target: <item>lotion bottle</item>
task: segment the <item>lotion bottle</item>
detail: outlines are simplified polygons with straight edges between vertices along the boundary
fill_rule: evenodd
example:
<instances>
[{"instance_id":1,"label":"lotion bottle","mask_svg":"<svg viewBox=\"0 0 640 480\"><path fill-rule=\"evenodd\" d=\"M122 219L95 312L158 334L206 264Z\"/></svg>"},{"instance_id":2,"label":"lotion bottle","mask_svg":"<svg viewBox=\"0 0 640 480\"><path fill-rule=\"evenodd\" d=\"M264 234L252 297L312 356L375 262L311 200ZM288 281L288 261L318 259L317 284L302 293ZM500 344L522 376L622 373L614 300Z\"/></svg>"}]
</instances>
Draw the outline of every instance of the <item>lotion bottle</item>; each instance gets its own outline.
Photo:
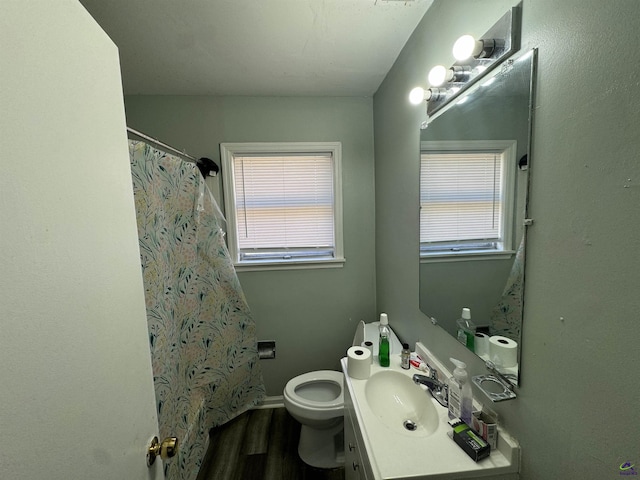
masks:
<instances>
[{"instance_id":1,"label":"lotion bottle","mask_svg":"<svg viewBox=\"0 0 640 480\"><path fill-rule=\"evenodd\" d=\"M390 331L388 325L388 318L386 313L380 313L379 336L379 349L378 354L379 362L380 366L385 367L389 367L390 363L390 343L389 339L390 335Z\"/></svg>"},{"instance_id":2,"label":"lotion bottle","mask_svg":"<svg viewBox=\"0 0 640 480\"><path fill-rule=\"evenodd\" d=\"M456 367L448 383L448 400L449 418L459 418L471 427L472 415L472 392L465 363L451 357L450 360Z\"/></svg>"}]
</instances>

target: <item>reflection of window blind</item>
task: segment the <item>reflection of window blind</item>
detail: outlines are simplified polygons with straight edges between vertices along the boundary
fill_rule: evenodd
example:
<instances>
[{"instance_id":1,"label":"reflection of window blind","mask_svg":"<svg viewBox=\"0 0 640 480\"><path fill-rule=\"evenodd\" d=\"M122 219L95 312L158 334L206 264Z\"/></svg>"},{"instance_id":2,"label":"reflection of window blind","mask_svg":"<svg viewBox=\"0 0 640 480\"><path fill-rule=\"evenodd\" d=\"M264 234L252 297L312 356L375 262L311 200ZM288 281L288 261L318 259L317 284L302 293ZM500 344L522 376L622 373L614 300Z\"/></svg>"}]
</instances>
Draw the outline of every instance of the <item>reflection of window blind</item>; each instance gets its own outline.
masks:
<instances>
[{"instance_id":1,"label":"reflection of window blind","mask_svg":"<svg viewBox=\"0 0 640 480\"><path fill-rule=\"evenodd\" d=\"M445 152L441 153L422 153L421 160L420 195L421 199L420 220L420 241L424 244L444 242L451 243L460 242L461 244L482 241L488 242L501 241L501 223L503 204L503 198L501 190L503 170L501 154L492 152Z\"/></svg>"},{"instance_id":2,"label":"reflection of window blind","mask_svg":"<svg viewBox=\"0 0 640 480\"><path fill-rule=\"evenodd\" d=\"M305 249L304 256L314 256L313 250L317 250L317 255L325 256L334 254L334 214L333 163L331 153L315 153L311 154L261 155L246 154L233 156L238 240L241 256L256 258L271 256L268 252L298 252Z\"/></svg>"}]
</instances>

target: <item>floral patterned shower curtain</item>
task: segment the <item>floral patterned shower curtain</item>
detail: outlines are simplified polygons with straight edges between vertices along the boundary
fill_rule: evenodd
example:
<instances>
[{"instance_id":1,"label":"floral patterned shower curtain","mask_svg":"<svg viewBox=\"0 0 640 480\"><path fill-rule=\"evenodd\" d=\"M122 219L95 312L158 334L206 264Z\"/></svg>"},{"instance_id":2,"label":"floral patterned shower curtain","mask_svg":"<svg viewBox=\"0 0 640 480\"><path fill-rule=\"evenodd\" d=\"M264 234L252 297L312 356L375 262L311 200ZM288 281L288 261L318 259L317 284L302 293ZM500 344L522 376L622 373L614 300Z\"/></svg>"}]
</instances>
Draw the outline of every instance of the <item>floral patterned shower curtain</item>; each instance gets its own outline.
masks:
<instances>
[{"instance_id":1,"label":"floral patterned shower curtain","mask_svg":"<svg viewBox=\"0 0 640 480\"><path fill-rule=\"evenodd\" d=\"M522 324L524 289L524 278L525 248L526 232L524 232L513 263L510 273L503 291L501 299L493 309L490 316L491 321L490 328L491 335L500 335L508 337L517 342L521 341L520 340Z\"/></svg>"},{"instance_id":2,"label":"floral patterned shower curtain","mask_svg":"<svg viewBox=\"0 0 640 480\"><path fill-rule=\"evenodd\" d=\"M153 371L159 422L160 437L177 436L179 440L178 456L164 464L167 479L194 480L206 450L209 428L224 423L259 403L265 394L261 370L258 360L255 326L225 244L217 205L195 165L155 149L142 142L130 141L129 145Z\"/></svg>"}]
</instances>

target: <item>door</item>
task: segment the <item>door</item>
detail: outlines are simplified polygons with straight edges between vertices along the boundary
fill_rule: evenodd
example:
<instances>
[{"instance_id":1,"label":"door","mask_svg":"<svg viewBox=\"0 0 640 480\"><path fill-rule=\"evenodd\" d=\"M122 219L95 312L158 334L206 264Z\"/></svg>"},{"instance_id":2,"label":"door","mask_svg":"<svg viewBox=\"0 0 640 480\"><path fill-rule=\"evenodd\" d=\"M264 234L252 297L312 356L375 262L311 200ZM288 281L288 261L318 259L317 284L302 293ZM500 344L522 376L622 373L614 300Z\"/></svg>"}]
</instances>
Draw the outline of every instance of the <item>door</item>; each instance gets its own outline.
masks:
<instances>
[{"instance_id":1,"label":"door","mask_svg":"<svg viewBox=\"0 0 640 480\"><path fill-rule=\"evenodd\" d=\"M0 428L4 439L0 454L0 477L8 479L89 480L162 478L162 461L148 469L145 457L147 444L158 431L128 154L122 92L117 48L76 0L2 1L0 20L0 291Z\"/></svg>"}]
</instances>

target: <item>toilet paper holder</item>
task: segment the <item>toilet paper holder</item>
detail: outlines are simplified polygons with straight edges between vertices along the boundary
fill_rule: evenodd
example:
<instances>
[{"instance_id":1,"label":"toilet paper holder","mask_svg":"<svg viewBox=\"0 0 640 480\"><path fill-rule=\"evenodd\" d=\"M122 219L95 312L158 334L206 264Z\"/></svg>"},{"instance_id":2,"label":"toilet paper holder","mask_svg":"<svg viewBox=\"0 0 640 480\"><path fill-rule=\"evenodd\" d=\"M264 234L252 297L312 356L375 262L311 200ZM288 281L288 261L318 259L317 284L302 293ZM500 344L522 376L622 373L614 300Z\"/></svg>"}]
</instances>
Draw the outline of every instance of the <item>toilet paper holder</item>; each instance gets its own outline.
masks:
<instances>
[{"instance_id":1,"label":"toilet paper holder","mask_svg":"<svg viewBox=\"0 0 640 480\"><path fill-rule=\"evenodd\" d=\"M491 373L486 375L477 375L472 378L473 383L493 402L497 402L516 398L517 396L514 390L515 386L510 380L497 370L493 362L487 361L485 365L489 369Z\"/></svg>"},{"instance_id":2,"label":"toilet paper holder","mask_svg":"<svg viewBox=\"0 0 640 480\"><path fill-rule=\"evenodd\" d=\"M276 345L275 341L268 340L270 341L258 341L257 345L258 347L258 353L259 359L276 359Z\"/></svg>"}]
</instances>

